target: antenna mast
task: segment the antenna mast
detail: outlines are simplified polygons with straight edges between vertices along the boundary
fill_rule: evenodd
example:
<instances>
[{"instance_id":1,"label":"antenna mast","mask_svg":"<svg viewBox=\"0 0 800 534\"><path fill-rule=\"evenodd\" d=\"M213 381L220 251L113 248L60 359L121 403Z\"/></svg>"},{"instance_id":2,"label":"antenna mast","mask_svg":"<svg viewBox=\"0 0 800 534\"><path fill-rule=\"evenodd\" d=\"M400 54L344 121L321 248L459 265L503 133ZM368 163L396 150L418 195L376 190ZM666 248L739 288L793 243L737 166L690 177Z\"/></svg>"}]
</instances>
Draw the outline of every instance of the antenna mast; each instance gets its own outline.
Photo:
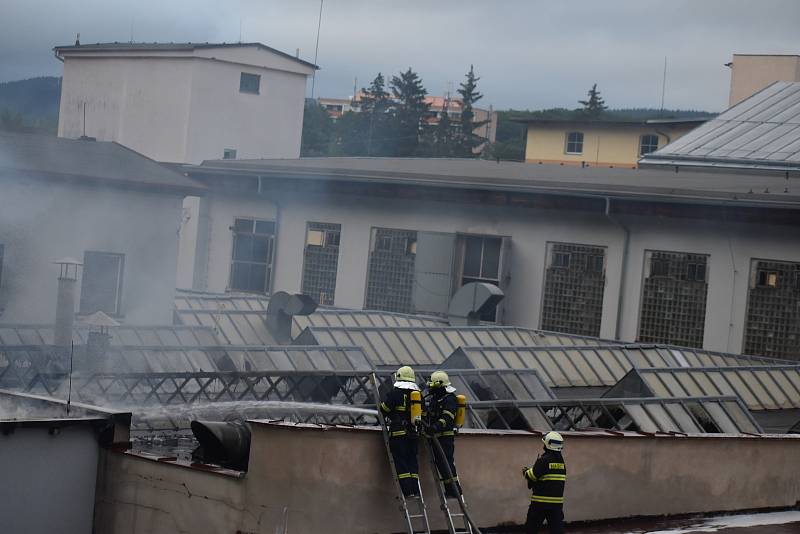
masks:
<instances>
[{"instance_id":1,"label":"antenna mast","mask_svg":"<svg viewBox=\"0 0 800 534\"><path fill-rule=\"evenodd\" d=\"M316 41L314 59L314 65L316 66L317 62L321 24L323 5L324 0L320 0L320 6L318 22L318 28L316 37ZM316 68L312 75L312 81L311 98L314 99L315 89Z\"/></svg>"},{"instance_id":2,"label":"antenna mast","mask_svg":"<svg viewBox=\"0 0 800 534\"><path fill-rule=\"evenodd\" d=\"M666 81L667 67L667 55L664 59L664 64L662 80L661 104L660 109L660 115L663 115L664 110L665 94Z\"/></svg>"}]
</instances>

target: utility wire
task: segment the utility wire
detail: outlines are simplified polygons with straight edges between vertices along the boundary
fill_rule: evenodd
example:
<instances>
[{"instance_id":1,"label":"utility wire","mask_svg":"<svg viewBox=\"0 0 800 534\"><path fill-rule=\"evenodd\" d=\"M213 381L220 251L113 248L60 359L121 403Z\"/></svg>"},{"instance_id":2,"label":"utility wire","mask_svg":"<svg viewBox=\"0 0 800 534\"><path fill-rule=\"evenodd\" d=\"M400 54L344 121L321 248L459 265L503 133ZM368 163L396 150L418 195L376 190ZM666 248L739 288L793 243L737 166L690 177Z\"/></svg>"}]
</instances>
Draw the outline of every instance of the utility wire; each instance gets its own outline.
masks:
<instances>
[{"instance_id":1,"label":"utility wire","mask_svg":"<svg viewBox=\"0 0 800 534\"><path fill-rule=\"evenodd\" d=\"M317 62L319 46L319 40L320 36L321 24L323 5L324 0L320 0L320 6L318 22L318 28L316 38L315 52L314 59L314 64L316 67ZM312 83L311 98L314 99L315 89L315 81L317 69L315 67L312 77Z\"/></svg>"}]
</instances>

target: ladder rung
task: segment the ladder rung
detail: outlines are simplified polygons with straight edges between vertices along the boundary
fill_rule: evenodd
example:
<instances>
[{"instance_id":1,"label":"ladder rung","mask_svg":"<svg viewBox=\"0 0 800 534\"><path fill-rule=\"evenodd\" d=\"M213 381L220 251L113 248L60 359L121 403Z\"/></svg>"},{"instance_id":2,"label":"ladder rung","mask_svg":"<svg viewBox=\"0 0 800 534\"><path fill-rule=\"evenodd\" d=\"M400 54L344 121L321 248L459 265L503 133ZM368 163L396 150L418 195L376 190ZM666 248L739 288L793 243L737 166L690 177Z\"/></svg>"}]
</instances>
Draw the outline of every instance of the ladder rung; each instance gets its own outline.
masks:
<instances>
[{"instance_id":1,"label":"ladder rung","mask_svg":"<svg viewBox=\"0 0 800 534\"><path fill-rule=\"evenodd\" d=\"M414 519L424 517L426 516L423 514L409 514L408 518Z\"/></svg>"}]
</instances>

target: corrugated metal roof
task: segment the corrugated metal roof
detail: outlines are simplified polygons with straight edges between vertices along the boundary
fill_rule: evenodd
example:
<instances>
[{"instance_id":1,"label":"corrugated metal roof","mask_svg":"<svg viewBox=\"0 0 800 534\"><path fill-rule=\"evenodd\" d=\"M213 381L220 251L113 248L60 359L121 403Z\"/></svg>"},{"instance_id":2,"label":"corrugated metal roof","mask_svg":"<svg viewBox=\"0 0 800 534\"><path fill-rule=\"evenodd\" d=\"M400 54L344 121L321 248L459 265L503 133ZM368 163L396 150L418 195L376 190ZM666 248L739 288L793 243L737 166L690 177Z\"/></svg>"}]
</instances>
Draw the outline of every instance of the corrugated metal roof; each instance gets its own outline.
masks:
<instances>
[{"instance_id":1,"label":"corrugated metal roof","mask_svg":"<svg viewBox=\"0 0 800 534\"><path fill-rule=\"evenodd\" d=\"M644 386L643 393L659 397L678 397L716 395L737 395L750 410L776 410L800 408L800 366L755 366L753 367L736 367L677 369L673 368L659 369L635 369L620 383L625 391L635 391L637 387ZM612 390L608 393L616 395L616 391Z\"/></svg>"},{"instance_id":2,"label":"corrugated metal roof","mask_svg":"<svg viewBox=\"0 0 800 534\"><path fill-rule=\"evenodd\" d=\"M776 82L734 106L719 116L641 160L642 164L690 165L787 170L800 170L800 82Z\"/></svg>"},{"instance_id":3,"label":"corrugated metal roof","mask_svg":"<svg viewBox=\"0 0 800 534\"><path fill-rule=\"evenodd\" d=\"M152 160L117 143L109 142L76 140L43 135L0 132L0 178L20 176L26 178L45 178L160 190L178 194L203 194L205 186L167 168Z\"/></svg>"}]
</instances>

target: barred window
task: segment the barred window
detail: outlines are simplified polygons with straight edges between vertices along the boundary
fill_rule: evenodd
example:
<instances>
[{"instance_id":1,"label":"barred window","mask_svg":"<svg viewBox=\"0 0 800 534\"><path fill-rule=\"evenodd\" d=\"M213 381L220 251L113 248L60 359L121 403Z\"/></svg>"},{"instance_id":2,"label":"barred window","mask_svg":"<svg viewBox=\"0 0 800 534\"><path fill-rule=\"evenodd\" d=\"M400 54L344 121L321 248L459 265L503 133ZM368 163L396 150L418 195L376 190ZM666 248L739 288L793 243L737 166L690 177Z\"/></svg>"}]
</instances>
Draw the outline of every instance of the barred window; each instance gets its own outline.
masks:
<instances>
[{"instance_id":1,"label":"barred window","mask_svg":"<svg viewBox=\"0 0 800 534\"><path fill-rule=\"evenodd\" d=\"M339 252L341 225L327 223L309 222L307 228L303 271L302 292L310 296L321 305L333 305L334 303Z\"/></svg>"},{"instance_id":2,"label":"barred window","mask_svg":"<svg viewBox=\"0 0 800 534\"><path fill-rule=\"evenodd\" d=\"M744 342L744 353L783 358L800 359L800 263L758 259L752 261L746 316Z\"/></svg>"},{"instance_id":3,"label":"barred window","mask_svg":"<svg viewBox=\"0 0 800 534\"><path fill-rule=\"evenodd\" d=\"M415 268L417 232L409 230L374 228L372 232L367 277L367 287L364 308L406 313L414 313L413 294L415 279Z\"/></svg>"}]
</instances>

